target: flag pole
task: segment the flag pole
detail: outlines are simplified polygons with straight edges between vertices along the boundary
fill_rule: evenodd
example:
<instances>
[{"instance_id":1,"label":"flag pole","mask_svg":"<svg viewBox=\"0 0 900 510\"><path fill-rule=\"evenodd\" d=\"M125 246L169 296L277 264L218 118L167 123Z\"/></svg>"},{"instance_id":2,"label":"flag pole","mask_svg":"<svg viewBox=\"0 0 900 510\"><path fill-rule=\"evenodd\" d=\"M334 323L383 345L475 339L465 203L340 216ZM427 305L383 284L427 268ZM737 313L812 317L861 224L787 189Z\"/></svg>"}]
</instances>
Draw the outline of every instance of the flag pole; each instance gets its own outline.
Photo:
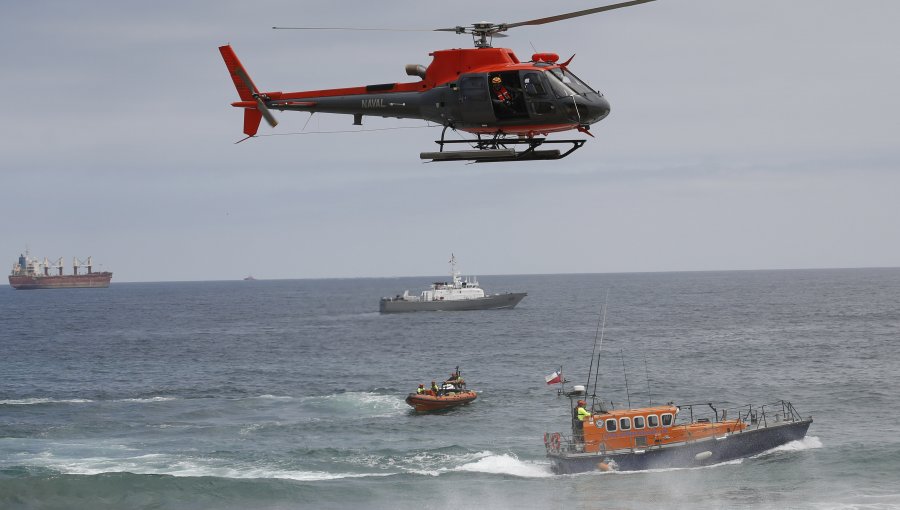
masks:
<instances>
[{"instance_id":1,"label":"flag pole","mask_svg":"<svg viewBox=\"0 0 900 510\"><path fill-rule=\"evenodd\" d=\"M565 392L565 381L566 383L565 377L562 370L563 366L561 364L558 372L560 379L559 381L560 387L558 390L558 397L564 394Z\"/></svg>"}]
</instances>

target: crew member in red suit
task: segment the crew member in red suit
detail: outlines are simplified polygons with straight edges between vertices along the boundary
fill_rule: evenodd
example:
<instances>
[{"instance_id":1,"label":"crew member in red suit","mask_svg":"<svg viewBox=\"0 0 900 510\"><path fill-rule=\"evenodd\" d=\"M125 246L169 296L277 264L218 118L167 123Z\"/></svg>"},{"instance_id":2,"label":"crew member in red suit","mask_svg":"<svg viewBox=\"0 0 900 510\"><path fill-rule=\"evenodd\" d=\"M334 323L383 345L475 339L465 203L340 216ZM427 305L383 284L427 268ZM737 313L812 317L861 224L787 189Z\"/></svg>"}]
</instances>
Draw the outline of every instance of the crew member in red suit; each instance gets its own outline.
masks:
<instances>
[{"instance_id":1,"label":"crew member in red suit","mask_svg":"<svg viewBox=\"0 0 900 510\"><path fill-rule=\"evenodd\" d=\"M495 99L501 102L508 107L512 105L513 99L511 94L506 88L503 84L501 78L498 76L494 76L491 81L493 94Z\"/></svg>"}]
</instances>

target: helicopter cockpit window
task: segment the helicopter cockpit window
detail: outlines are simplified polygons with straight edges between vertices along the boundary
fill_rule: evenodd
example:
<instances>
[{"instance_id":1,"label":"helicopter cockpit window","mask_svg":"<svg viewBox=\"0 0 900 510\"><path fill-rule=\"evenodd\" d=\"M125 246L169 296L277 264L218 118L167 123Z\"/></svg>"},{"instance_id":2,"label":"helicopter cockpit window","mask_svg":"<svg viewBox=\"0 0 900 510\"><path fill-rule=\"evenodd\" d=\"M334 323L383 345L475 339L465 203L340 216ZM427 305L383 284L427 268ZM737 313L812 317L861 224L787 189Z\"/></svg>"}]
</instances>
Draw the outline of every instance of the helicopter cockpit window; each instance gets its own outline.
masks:
<instances>
[{"instance_id":1,"label":"helicopter cockpit window","mask_svg":"<svg viewBox=\"0 0 900 510\"><path fill-rule=\"evenodd\" d=\"M468 76L462 78L460 81L460 87L462 94L464 100L481 101L488 101L488 90L486 78L485 76Z\"/></svg>"},{"instance_id":2,"label":"helicopter cockpit window","mask_svg":"<svg viewBox=\"0 0 900 510\"><path fill-rule=\"evenodd\" d=\"M554 73L546 73L547 81L551 89L556 96L560 98L575 95L575 92L564 84Z\"/></svg>"},{"instance_id":3,"label":"helicopter cockpit window","mask_svg":"<svg viewBox=\"0 0 900 510\"><path fill-rule=\"evenodd\" d=\"M556 68L550 70L551 75L561 81L563 85L572 91L576 94L583 95L595 91L569 71L563 68Z\"/></svg>"},{"instance_id":4,"label":"helicopter cockpit window","mask_svg":"<svg viewBox=\"0 0 900 510\"><path fill-rule=\"evenodd\" d=\"M539 73L535 73L525 73L522 80L525 92L530 97L543 97L547 94Z\"/></svg>"}]
</instances>

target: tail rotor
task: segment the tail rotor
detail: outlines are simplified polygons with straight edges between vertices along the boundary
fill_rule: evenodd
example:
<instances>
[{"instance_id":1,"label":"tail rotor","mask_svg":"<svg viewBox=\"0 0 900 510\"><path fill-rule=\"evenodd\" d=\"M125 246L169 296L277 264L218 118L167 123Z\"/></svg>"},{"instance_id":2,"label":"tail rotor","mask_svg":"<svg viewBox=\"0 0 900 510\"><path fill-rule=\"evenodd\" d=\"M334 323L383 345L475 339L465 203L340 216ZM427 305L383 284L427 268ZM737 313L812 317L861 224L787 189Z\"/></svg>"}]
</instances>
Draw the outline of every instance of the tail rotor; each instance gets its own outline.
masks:
<instances>
[{"instance_id":1,"label":"tail rotor","mask_svg":"<svg viewBox=\"0 0 900 510\"><path fill-rule=\"evenodd\" d=\"M245 85L251 92L251 96L257 102L257 108L269 125L273 128L277 126L278 122L265 103L268 98L266 95L259 92L242 67L237 67L234 71Z\"/></svg>"}]
</instances>

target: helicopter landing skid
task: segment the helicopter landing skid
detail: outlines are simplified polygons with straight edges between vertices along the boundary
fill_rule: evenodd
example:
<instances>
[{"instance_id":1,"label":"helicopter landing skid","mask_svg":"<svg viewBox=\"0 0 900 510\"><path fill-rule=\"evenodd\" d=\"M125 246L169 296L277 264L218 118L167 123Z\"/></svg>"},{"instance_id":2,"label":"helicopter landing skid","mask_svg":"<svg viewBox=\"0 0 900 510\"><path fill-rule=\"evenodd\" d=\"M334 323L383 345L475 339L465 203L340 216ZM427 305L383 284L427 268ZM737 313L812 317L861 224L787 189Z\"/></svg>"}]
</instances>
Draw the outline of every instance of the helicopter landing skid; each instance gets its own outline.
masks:
<instances>
[{"instance_id":1,"label":"helicopter landing skid","mask_svg":"<svg viewBox=\"0 0 900 510\"><path fill-rule=\"evenodd\" d=\"M547 140L543 138L521 138L519 139L493 138L489 140L484 139L472 140L439 140L435 142L441 146L440 152L420 152L420 158L431 162L454 161L470 161L476 163L546 160L558 160L567 156L584 145L587 140ZM444 151L445 144L457 144L462 143L474 145L474 150ZM552 149L537 150L543 144L571 144L568 150ZM529 147L519 151L509 145L526 145Z\"/></svg>"}]
</instances>

